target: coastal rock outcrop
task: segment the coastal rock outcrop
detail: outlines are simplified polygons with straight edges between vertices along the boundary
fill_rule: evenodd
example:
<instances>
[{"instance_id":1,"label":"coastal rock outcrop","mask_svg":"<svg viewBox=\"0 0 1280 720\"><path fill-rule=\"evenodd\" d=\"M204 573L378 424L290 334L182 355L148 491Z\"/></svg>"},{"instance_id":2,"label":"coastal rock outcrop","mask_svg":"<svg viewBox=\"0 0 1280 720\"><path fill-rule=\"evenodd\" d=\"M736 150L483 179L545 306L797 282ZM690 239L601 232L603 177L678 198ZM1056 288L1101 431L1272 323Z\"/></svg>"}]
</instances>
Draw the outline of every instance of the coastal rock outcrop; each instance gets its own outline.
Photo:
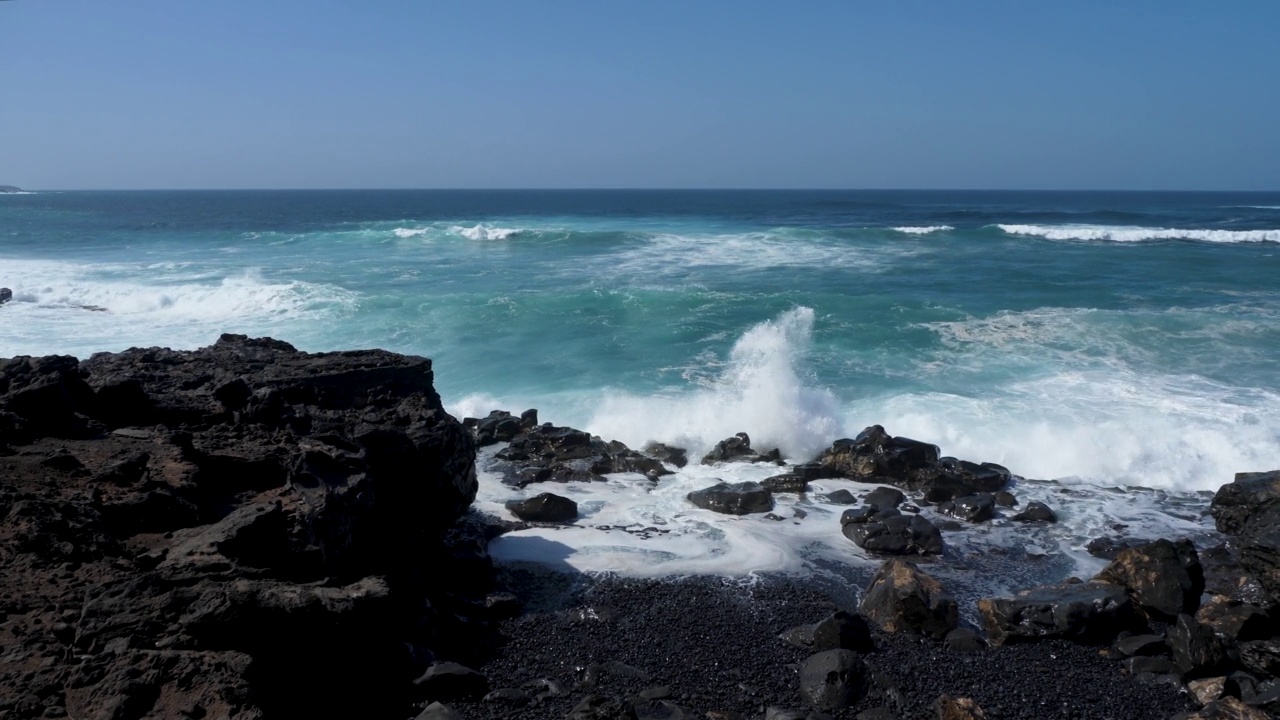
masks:
<instances>
[{"instance_id":1,"label":"coastal rock outcrop","mask_svg":"<svg viewBox=\"0 0 1280 720\"><path fill-rule=\"evenodd\" d=\"M22 687L72 717L387 715L406 709L423 658L447 644L449 619L458 616L468 587L483 589L489 578L460 563L451 539L477 491L472 435L444 411L434 386L430 360L377 350L310 354L279 341L227 335L201 350L136 349L79 360L68 357L0 359L0 604L0 687ZM314 668L341 668L341 683ZM453 577L446 594L435 573Z\"/></svg>"},{"instance_id":2,"label":"coastal rock outcrop","mask_svg":"<svg viewBox=\"0 0 1280 720\"><path fill-rule=\"evenodd\" d=\"M725 514L740 515L769 512L774 508L772 493L760 483L752 482L730 483L720 482L713 486L688 493L687 499L695 505L702 508Z\"/></svg>"},{"instance_id":3,"label":"coastal rock outcrop","mask_svg":"<svg viewBox=\"0 0 1280 720\"><path fill-rule=\"evenodd\" d=\"M980 493L992 493L1002 490L1012 477L1007 469L991 463L978 464L950 457L941 457L937 446L908 438L890 436L881 425L866 428L854 438L837 440L815 460L827 477L839 477L865 482L877 482L923 493L929 502L942 502Z\"/></svg>"},{"instance_id":4,"label":"coastal rock outcrop","mask_svg":"<svg viewBox=\"0 0 1280 720\"><path fill-rule=\"evenodd\" d=\"M941 639L958 626L958 609L956 603L934 578L924 573L913 563L899 559L891 559L884 562L873 578L859 606L859 612L887 633L911 633Z\"/></svg>"},{"instance_id":5,"label":"coastal rock outcrop","mask_svg":"<svg viewBox=\"0 0 1280 720\"><path fill-rule=\"evenodd\" d=\"M1125 630L1140 629L1141 620L1125 589L1119 585L1097 582L1066 582L1024 590L1011 598L987 598L978 601L978 608L992 644L1000 644L1058 638L1084 642L1106 642Z\"/></svg>"}]
</instances>

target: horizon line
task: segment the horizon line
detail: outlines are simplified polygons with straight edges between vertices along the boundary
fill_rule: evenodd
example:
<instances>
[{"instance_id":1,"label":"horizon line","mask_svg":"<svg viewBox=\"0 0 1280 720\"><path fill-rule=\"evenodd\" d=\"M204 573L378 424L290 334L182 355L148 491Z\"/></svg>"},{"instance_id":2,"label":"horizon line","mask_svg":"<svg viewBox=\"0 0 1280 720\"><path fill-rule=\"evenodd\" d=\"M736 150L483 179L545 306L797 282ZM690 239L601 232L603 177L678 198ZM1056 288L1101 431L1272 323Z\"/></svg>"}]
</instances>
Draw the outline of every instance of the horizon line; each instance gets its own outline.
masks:
<instances>
[{"instance_id":1,"label":"horizon line","mask_svg":"<svg viewBox=\"0 0 1280 720\"><path fill-rule=\"evenodd\" d=\"M996 187L974 188L942 187L765 187L761 186L691 187L670 186L616 187L577 187L571 186L531 187L449 187L445 186L391 187L358 186L348 187L175 187L85 188L30 188L16 186L26 193L57 192L964 192L1097 193L1278 193L1280 188L1270 189L1102 188L1002 188Z\"/></svg>"}]
</instances>

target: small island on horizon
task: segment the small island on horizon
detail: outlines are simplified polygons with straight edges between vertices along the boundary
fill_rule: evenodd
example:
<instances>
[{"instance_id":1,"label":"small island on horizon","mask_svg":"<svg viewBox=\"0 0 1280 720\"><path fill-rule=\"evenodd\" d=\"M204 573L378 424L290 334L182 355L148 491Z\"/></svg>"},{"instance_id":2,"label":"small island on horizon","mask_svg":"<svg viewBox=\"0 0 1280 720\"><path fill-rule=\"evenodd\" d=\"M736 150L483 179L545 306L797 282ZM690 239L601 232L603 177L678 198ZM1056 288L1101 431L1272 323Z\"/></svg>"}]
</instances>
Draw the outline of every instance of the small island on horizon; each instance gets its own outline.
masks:
<instances>
[{"instance_id":1,"label":"small island on horizon","mask_svg":"<svg viewBox=\"0 0 1280 720\"><path fill-rule=\"evenodd\" d=\"M7 185L0 185L0 193L18 193L25 192L20 188L15 186Z\"/></svg>"}]
</instances>

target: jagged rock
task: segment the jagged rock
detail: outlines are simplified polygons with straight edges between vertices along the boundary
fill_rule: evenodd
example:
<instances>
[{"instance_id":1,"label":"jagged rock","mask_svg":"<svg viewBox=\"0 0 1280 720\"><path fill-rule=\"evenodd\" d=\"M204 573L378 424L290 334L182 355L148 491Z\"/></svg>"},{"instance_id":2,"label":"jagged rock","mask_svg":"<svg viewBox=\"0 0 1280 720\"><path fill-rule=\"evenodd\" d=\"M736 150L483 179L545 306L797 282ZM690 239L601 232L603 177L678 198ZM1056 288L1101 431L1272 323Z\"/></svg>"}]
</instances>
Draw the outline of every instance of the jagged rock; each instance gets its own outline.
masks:
<instances>
[{"instance_id":1,"label":"jagged rock","mask_svg":"<svg viewBox=\"0 0 1280 720\"><path fill-rule=\"evenodd\" d=\"M978 601L978 607L991 642L996 645L1049 638L1061 638L1083 642L1108 641L1123 630L1135 628L1141 621L1124 587L1103 583L1068 582L1033 588L1019 593L1012 598L982 599Z\"/></svg>"},{"instance_id":2,"label":"jagged rock","mask_svg":"<svg viewBox=\"0 0 1280 720\"><path fill-rule=\"evenodd\" d=\"M176 717L195 708L208 717L391 716L408 706L415 663L405 644L435 637L463 601L449 598L479 581L453 560L447 536L476 495L475 445L470 433L442 409L428 360L380 351L305 354L280 341L225 335L213 346L193 351L136 348L83 361L65 357L0 359L0 431L8 450L0 455L0 549L0 586L32 608L31 625L9 625L0 666L0 687L56 687L70 717ZM22 667L22 644L47 642L49 635L78 663ZM447 591L423 580L424 567L451 579ZM316 668L341 668L340 683Z\"/></svg>"},{"instance_id":3,"label":"jagged rock","mask_svg":"<svg viewBox=\"0 0 1280 720\"><path fill-rule=\"evenodd\" d=\"M522 412L520 416L520 424L522 429L527 430L531 429L539 425L538 414L538 410L533 407Z\"/></svg>"},{"instance_id":4,"label":"jagged rock","mask_svg":"<svg viewBox=\"0 0 1280 720\"><path fill-rule=\"evenodd\" d=\"M481 447L509 441L525 429L520 418L514 417L511 413L500 410L494 410L486 418L478 419L468 418L463 422L470 427L476 439L477 445Z\"/></svg>"},{"instance_id":5,"label":"jagged rock","mask_svg":"<svg viewBox=\"0 0 1280 720\"><path fill-rule=\"evenodd\" d=\"M1189 615L1183 614L1177 617L1176 621L1168 630L1167 639L1174 660L1184 677L1197 678L1212 675L1224 669L1229 659L1226 647L1210 629L1202 625Z\"/></svg>"},{"instance_id":6,"label":"jagged rock","mask_svg":"<svg viewBox=\"0 0 1280 720\"><path fill-rule=\"evenodd\" d=\"M1097 581L1125 587L1137 605L1155 618L1167 622L1172 621L1181 614L1195 614L1206 584L1198 555L1190 541L1184 540L1175 543L1161 538L1149 544L1120 551L1114 560L1095 577Z\"/></svg>"},{"instance_id":7,"label":"jagged rock","mask_svg":"<svg viewBox=\"0 0 1280 720\"><path fill-rule=\"evenodd\" d=\"M772 476L761 481L762 486L774 493L803 493L809 490L808 482L804 477L793 474L783 474L781 475Z\"/></svg>"},{"instance_id":8,"label":"jagged rock","mask_svg":"<svg viewBox=\"0 0 1280 720\"><path fill-rule=\"evenodd\" d=\"M1271 635L1273 621L1265 610L1258 606L1237 601L1225 595L1211 595L1197 611L1195 617L1202 624L1210 628L1217 634L1239 641L1247 641L1263 639Z\"/></svg>"},{"instance_id":9,"label":"jagged rock","mask_svg":"<svg viewBox=\"0 0 1280 720\"><path fill-rule=\"evenodd\" d=\"M914 564L898 558L885 561L875 575L859 606L860 613L889 633L913 633L941 639L957 627L958 611L955 601L945 592L937 581L923 572Z\"/></svg>"},{"instance_id":10,"label":"jagged rock","mask_svg":"<svg viewBox=\"0 0 1280 720\"><path fill-rule=\"evenodd\" d=\"M495 458L514 464L516 470L506 475L506 481L521 487L534 482L587 482L604 480L603 475L615 473L632 472L642 474L653 480L671 473L660 460L637 452L616 441L606 442L600 438L573 428L545 424L525 429L513 438L507 446L495 454Z\"/></svg>"},{"instance_id":11,"label":"jagged rock","mask_svg":"<svg viewBox=\"0 0 1280 720\"><path fill-rule=\"evenodd\" d=\"M990 493L980 493L966 496L942 503L938 508L939 512L973 523L982 522L993 518L995 505L994 498Z\"/></svg>"},{"instance_id":12,"label":"jagged rock","mask_svg":"<svg viewBox=\"0 0 1280 720\"><path fill-rule=\"evenodd\" d=\"M1280 505L1280 470L1266 472L1253 472L1237 473L1233 482L1221 486L1212 500L1210 510L1219 531L1231 535L1240 534L1250 519Z\"/></svg>"},{"instance_id":13,"label":"jagged rock","mask_svg":"<svg viewBox=\"0 0 1280 720\"><path fill-rule=\"evenodd\" d=\"M1261 675L1275 678L1280 676L1280 636L1273 636L1265 639L1240 642L1237 646L1240 664L1250 671Z\"/></svg>"},{"instance_id":14,"label":"jagged rock","mask_svg":"<svg viewBox=\"0 0 1280 720\"><path fill-rule=\"evenodd\" d=\"M512 501L507 503L505 507L517 517L530 522L565 522L578 518L578 507L576 502L570 499L550 493L542 493L534 497L521 501Z\"/></svg>"},{"instance_id":15,"label":"jagged rock","mask_svg":"<svg viewBox=\"0 0 1280 720\"><path fill-rule=\"evenodd\" d=\"M1020 522L1044 522L1053 523L1057 522L1057 515L1053 510L1043 503L1037 501L1033 501L1028 504L1024 510L1011 516L1012 520Z\"/></svg>"},{"instance_id":16,"label":"jagged rock","mask_svg":"<svg viewBox=\"0 0 1280 720\"><path fill-rule=\"evenodd\" d=\"M866 428L856 438L838 440L818 458L818 462L841 477L857 480L866 480L877 476L889 478L896 483L911 483L914 471L932 467L938 460L938 450L936 446L905 438L890 437L883 427L877 425Z\"/></svg>"},{"instance_id":17,"label":"jagged rock","mask_svg":"<svg viewBox=\"0 0 1280 720\"><path fill-rule=\"evenodd\" d=\"M895 510L863 516L854 511L847 511L841 518L843 534L860 547L869 551L894 555L917 554L923 555L942 554L944 547L940 531L932 523L917 515L908 517L900 514Z\"/></svg>"},{"instance_id":18,"label":"jagged rock","mask_svg":"<svg viewBox=\"0 0 1280 720\"><path fill-rule=\"evenodd\" d=\"M728 438L717 443L714 449L705 455L702 459L702 464L712 464L726 462L736 459L754 457L758 454L750 445L750 439L747 433L737 433L734 437Z\"/></svg>"},{"instance_id":19,"label":"jagged rock","mask_svg":"<svg viewBox=\"0 0 1280 720\"><path fill-rule=\"evenodd\" d=\"M800 668L800 693L803 700L811 705L820 709L830 711L843 709L861 700L866 694L869 683L867 666L857 654L851 650L837 649L817 653L803 661Z\"/></svg>"},{"instance_id":20,"label":"jagged rock","mask_svg":"<svg viewBox=\"0 0 1280 720\"><path fill-rule=\"evenodd\" d=\"M1203 707L1225 696L1228 680L1226 676L1193 680L1187 683L1187 689L1189 694L1198 707Z\"/></svg>"},{"instance_id":21,"label":"jagged rock","mask_svg":"<svg viewBox=\"0 0 1280 720\"><path fill-rule=\"evenodd\" d=\"M768 512L773 509L773 499L770 491L757 482L745 482L732 484L721 482L711 487L688 493L687 499L695 505L702 508L725 514L740 515Z\"/></svg>"},{"instance_id":22,"label":"jagged rock","mask_svg":"<svg viewBox=\"0 0 1280 720\"><path fill-rule=\"evenodd\" d=\"M674 466L678 468L682 468L686 466L688 462L687 452L685 449L671 446L661 443L649 443L642 452L663 462Z\"/></svg>"}]
</instances>

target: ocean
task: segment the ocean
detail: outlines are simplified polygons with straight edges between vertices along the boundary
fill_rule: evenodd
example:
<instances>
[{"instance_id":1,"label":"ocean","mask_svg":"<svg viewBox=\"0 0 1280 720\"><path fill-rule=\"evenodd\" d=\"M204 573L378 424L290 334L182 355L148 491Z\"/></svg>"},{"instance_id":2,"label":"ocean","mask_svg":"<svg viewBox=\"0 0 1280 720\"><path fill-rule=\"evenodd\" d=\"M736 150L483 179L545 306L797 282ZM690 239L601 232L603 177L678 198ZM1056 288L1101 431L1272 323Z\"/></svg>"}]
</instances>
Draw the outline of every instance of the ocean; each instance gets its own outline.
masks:
<instances>
[{"instance_id":1,"label":"ocean","mask_svg":"<svg viewBox=\"0 0 1280 720\"><path fill-rule=\"evenodd\" d=\"M172 192L45 192L0 196L0 283L15 294L0 310L0 355L89 354L138 346L200 347L226 332L273 336L310 351L379 347L434 358L439 393L458 417L537 407L542 420L577 427L639 448L652 439L683 446L697 457L723 438L745 430L758 450L777 447L794 463L871 424L940 446L944 454L1005 465L1016 474L1019 498L1045 500L1062 518L1054 527L1029 527L1003 520L944 533L955 573L989 577L983 588L1092 573L1103 564L1083 550L1093 536L1213 538L1207 499L1236 472L1280 469L1280 193L962 192L922 191L178 191ZM633 475L577 486L513 488L500 484L484 452L479 509L501 515L503 501L552 489L577 499L584 517L571 529L521 531L493 543L498 558L564 563L581 570L652 576L709 572L742 578L767 571L835 573L875 563L839 534L839 507L823 503L821 492L858 484L824 480L806 497L780 496L778 519L721 517L692 507L683 495L717 480L760 479L778 471L765 465L693 466L653 486ZM1022 574L989 579L1012 562Z\"/></svg>"}]
</instances>

